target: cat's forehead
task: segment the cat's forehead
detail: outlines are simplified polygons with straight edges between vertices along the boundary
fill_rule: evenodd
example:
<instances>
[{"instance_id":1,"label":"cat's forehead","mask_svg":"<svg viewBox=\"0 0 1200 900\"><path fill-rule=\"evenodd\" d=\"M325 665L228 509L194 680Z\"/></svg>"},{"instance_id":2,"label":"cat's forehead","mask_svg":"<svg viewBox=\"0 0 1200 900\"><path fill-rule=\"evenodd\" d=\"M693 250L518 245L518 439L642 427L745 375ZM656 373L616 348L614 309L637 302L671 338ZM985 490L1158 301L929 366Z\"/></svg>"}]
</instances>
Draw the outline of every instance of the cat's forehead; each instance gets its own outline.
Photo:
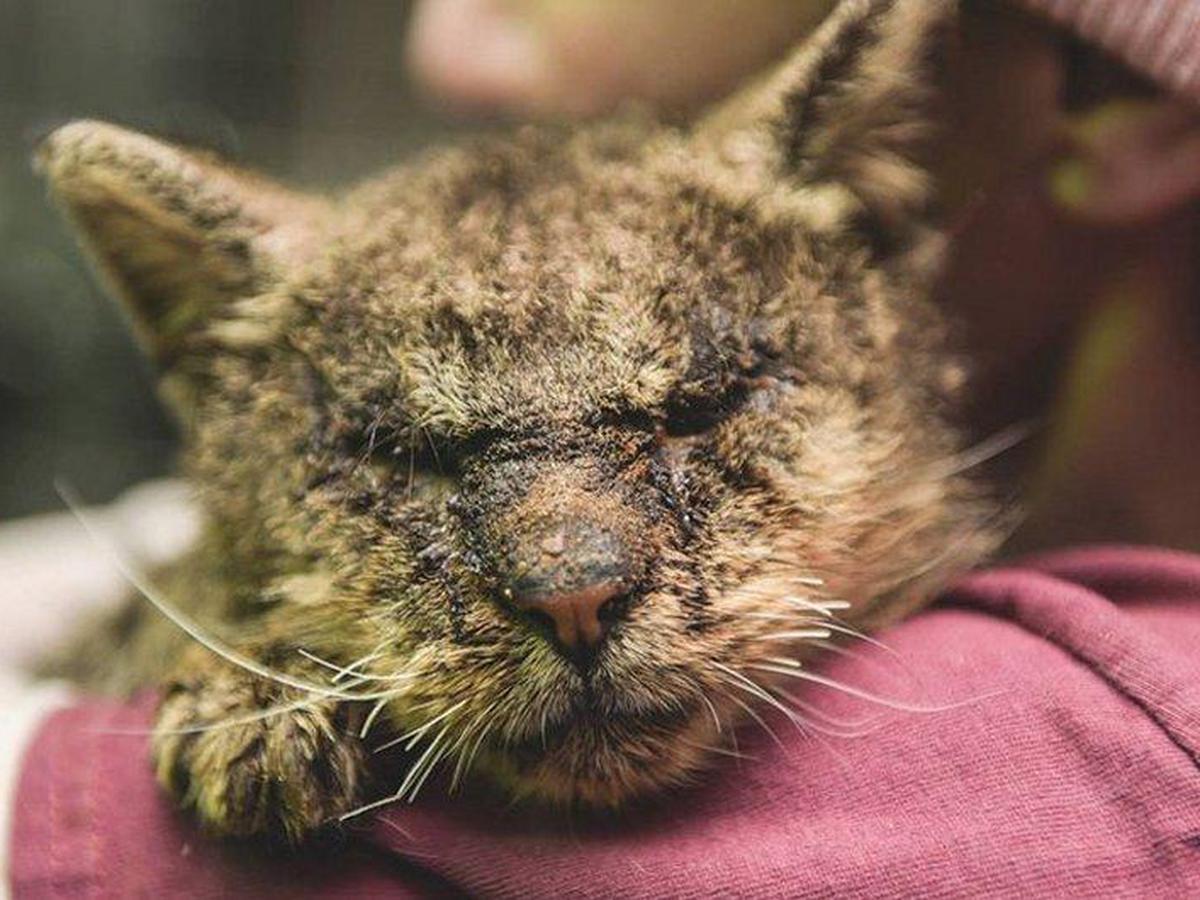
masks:
<instances>
[{"instance_id":1,"label":"cat's forehead","mask_svg":"<svg viewBox=\"0 0 1200 900\"><path fill-rule=\"evenodd\" d=\"M548 317L559 317L556 327L589 327L622 319L622 310L645 311L668 327L717 305L738 319L785 277L786 257L795 256L793 234L783 239L743 205L728 201L663 163L672 135L633 137L618 129L615 136L607 131L585 131L568 140L534 131L426 159L372 184L351 199L340 248L342 285L383 311L389 307L413 321L456 319L461 329L479 323L478 339L530 327L541 330Z\"/></svg>"},{"instance_id":2,"label":"cat's forehead","mask_svg":"<svg viewBox=\"0 0 1200 900\"><path fill-rule=\"evenodd\" d=\"M796 253L746 213L647 158L645 140L635 148L589 137L543 142L528 136L521 142L495 144L430 160L368 188L356 199L327 291L325 324L345 345L339 355L356 358L357 368L396 377L410 414L457 431L522 416L576 420L609 409L657 407L701 366L734 356L771 315L770 309Z\"/></svg>"}]
</instances>

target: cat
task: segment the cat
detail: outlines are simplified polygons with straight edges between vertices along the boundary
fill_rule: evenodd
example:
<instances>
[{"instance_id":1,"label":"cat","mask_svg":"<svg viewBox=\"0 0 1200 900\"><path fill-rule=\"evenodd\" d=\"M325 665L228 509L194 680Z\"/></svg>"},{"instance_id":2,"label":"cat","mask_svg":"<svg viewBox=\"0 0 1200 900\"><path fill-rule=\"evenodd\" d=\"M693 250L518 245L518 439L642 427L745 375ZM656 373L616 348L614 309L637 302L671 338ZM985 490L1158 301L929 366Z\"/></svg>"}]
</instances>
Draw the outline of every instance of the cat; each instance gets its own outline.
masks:
<instances>
[{"instance_id":1,"label":"cat","mask_svg":"<svg viewBox=\"0 0 1200 900\"><path fill-rule=\"evenodd\" d=\"M919 607L952 575L980 561L997 543L996 506L987 487L960 463L963 439L951 422L966 382L963 364L947 348L947 322L928 297L943 242L930 223L930 178L921 162L935 48L956 14L950 0L843 0L788 61L685 129L636 114L574 128L535 127L429 154L335 199L299 194L205 154L99 122L68 123L43 142L36 162L163 375L162 391L184 430L183 465L206 519L198 545L144 588L176 621L132 605L95 652L111 681L162 686L152 757L161 784L215 834L302 841L337 819L417 791L436 768L454 783L478 776L534 802L613 808L687 783L713 764L737 724L781 703L826 638L887 623ZM401 768L369 774L372 750L399 743L409 751Z\"/></svg>"}]
</instances>

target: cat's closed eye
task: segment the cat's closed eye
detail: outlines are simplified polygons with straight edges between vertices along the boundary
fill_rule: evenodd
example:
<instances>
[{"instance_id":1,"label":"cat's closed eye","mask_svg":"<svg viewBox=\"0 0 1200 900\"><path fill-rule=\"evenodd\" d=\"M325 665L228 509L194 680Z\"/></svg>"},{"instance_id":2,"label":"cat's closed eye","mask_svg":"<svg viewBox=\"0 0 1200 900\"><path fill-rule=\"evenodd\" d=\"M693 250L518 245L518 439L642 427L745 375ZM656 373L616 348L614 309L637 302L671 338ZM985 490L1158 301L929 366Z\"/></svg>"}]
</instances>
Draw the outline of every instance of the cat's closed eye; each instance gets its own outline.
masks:
<instances>
[{"instance_id":1,"label":"cat's closed eye","mask_svg":"<svg viewBox=\"0 0 1200 900\"><path fill-rule=\"evenodd\" d=\"M432 490L443 490L456 484L461 472L461 449L454 442L440 441L417 430L406 432L364 435L357 456L360 464L368 467L381 485L393 487L399 484L409 491L428 492Z\"/></svg>"}]
</instances>

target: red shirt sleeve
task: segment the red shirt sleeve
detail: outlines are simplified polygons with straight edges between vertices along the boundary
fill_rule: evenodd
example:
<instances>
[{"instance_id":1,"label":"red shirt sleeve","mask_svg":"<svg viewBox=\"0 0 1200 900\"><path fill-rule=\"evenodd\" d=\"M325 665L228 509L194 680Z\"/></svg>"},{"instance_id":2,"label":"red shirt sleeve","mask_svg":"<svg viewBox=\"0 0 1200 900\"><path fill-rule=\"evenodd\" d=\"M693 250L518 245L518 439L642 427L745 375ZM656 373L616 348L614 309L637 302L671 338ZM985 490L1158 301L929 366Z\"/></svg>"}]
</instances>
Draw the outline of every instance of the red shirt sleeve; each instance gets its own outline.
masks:
<instances>
[{"instance_id":1,"label":"red shirt sleeve","mask_svg":"<svg viewBox=\"0 0 1200 900\"><path fill-rule=\"evenodd\" d=\"M152 782L143 737L120 732L147 728L150 705L88 704L56 714L42 728L25 760L13 837L14 896L414 896L460 894L524 897L756 895L882 897L938 894L1200 896L1200 558L1161 551L1106 548L1064 553L969 576L932 609L879 636L888 649L860 643L813 670L835 687L797 683L806 723L767 720L779 742L755 728L738 733L742 760L731 760L699 787L651 804L620 822L510 809L477 796L428 791L418 805L394 807L348 834L339 848L270 858L206 839L173 811Z\"/></svg>"}]
</instances>

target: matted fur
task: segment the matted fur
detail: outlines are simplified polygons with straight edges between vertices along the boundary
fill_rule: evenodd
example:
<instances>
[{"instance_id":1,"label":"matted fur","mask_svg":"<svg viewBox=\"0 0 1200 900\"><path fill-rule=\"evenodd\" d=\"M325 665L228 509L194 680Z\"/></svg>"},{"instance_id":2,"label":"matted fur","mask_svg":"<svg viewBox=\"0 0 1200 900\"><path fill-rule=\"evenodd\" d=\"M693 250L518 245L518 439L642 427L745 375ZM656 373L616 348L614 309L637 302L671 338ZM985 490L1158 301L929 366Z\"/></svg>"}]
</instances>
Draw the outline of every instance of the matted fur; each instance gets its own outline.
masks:
<instances>
[{"instance_id":1,"label":"matted fur","mask_svg":"<svg viewBox=\"0 0 1200 900\"><path fill-rule=\"evenodd\" d=\"M685 782L714 760L738 723L778 699L783 667L804 665L833 607L848 602L845 622L870 628L924 603L938 583L991 548L990 503L956 463L960 441L946 421L964 376L945 352L942 320L925 297L938 247L924 220L928 181L914 155L923 137L928 53L953 4L939 0L847 0L792 61L687 132L633 117L576 131L530 130L426 156L333 201L302 197L194 153L96 122L70 124L45 142L39 163L166 374L169 396L186 427L185 465L208 519L199 547L157 578L166 598L273 677L196 645L148 613L127 612L106 678L165 680L155 751L160 780L217 833L283 835L294 841L370 799L414 792L440 759L455 779L477 771L521 795L562 803L617 805ZM591 667L581 668L556 650L551 632L507 608L500 597L505 569L546 518L578 515L603 523L630 548L633 584L610 614L611 632ZM367 750L397 739L410 749L406 767L366 777Z\"/></svg>"}]
</instances>

